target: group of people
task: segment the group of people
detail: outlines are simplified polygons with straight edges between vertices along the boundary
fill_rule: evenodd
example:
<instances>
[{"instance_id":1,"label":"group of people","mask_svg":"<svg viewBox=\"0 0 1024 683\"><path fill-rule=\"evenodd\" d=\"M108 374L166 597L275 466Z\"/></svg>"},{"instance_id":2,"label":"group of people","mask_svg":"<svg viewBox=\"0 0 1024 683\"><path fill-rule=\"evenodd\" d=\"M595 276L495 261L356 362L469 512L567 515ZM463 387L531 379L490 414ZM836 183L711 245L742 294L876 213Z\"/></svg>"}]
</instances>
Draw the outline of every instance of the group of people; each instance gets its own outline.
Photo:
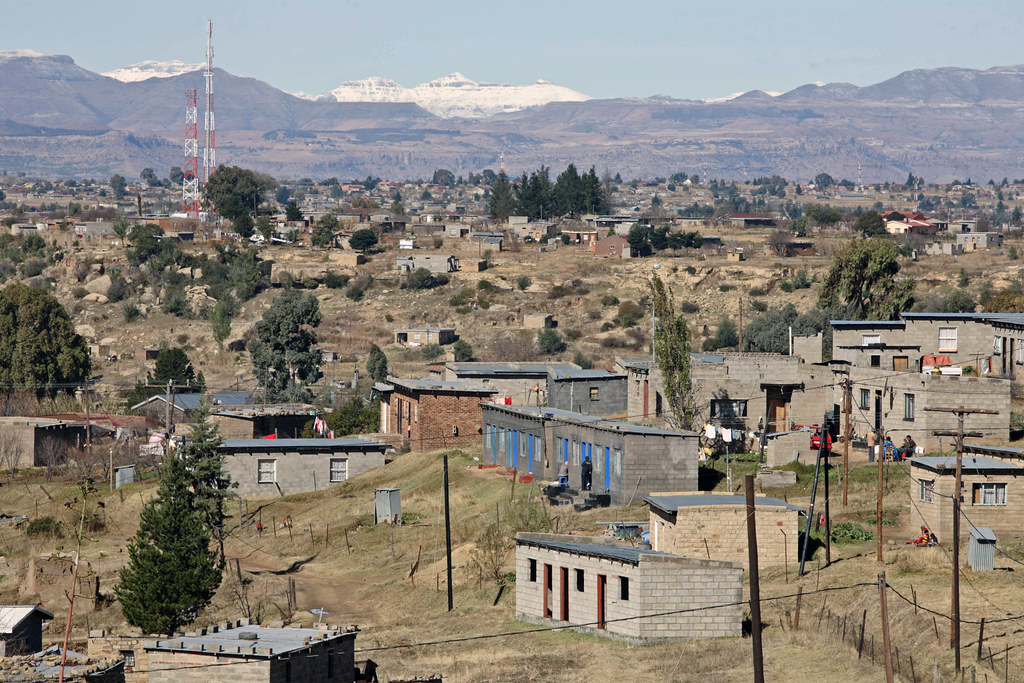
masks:
<instances>
[{"instance_id":1,"label":"group of people","mask_svg":"<svg viewBox=\"0 0 1024 683\"><path fill-rule=\"evenodd\" d=\"M913 456L916 452L917 444L909 434L905 436L901 445L898 449L888 434L882 444L881 454L884 460L900 461ZM875 432L869 432L868 439L869 461L874 461L875 451Z\"/></svg>"},{"instance_id":2,"label":"group of people","mask_svg":"<svg viewBox=\"0 0 1024 683\"><path fill-rule=\"evenodd\" d=\"M592 486L593 464L590 456L585 456L581 466L581 490L588 491L592 490ZM558 474L558 480L557 485L564 487L568 486L569 467L569 461L565 460L560 466Z\"/></svg>"}]
</instances>

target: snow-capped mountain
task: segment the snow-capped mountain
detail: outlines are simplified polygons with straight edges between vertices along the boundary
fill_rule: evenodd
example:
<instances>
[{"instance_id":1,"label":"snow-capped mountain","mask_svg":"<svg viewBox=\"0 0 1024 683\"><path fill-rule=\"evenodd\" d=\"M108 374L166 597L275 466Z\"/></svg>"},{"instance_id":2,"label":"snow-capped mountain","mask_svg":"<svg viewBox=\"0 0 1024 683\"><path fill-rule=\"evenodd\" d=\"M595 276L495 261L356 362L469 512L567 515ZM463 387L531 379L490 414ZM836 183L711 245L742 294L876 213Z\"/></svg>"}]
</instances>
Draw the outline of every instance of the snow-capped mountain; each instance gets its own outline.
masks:
<instances>
[{"instance_id":1,"label":"snow-capped mountain","mask_svg":"<svg viewBox=\"0 0 1024 683\"><path fill-rule=\"evenodd\" d=\"M203 64L190 64L177 60L173 60L164 62L148 60L113 70L102 74L123 82L138 82L153 78L164 78L173 77L205 68Z\"/></svg>"},{"instance_id":2,"label":"snow-capped mountain","mask_svg":"<svg viewBox=\"0 0 1024 683\"><path fill-rule=\"evenodd\" d=\"M453 74L409 88L387 78L373 77L344 83L328 93L318 96L318 100L345 102L413 102L441 118L462 117L478 118L500 113L519 111L551 102L566 101L584 101L592 98L582 93L542 80L527 86L492 83L478 83L459 73Z\"/></svg>"}]
</instances>

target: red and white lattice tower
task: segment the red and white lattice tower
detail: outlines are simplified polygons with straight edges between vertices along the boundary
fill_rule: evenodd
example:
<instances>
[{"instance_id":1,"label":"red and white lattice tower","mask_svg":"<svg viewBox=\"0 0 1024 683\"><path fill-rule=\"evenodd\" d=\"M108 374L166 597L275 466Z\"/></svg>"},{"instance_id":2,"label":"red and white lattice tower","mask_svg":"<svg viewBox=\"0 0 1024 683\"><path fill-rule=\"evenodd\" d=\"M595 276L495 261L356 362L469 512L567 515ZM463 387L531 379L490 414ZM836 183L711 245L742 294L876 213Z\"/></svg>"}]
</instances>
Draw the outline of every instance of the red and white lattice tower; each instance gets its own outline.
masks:
<instances>
[{"instance_id":1,"label":"red and white lattice tower","mask_svg":"<svg viewBox=\"0 0 1024 683\"><path fill-rule=\"evenodd\" d=\"M203 156L202 183L205 184L209 177L216 169L216 158L213 79L212 19L208 25L207 61L205 73L206 102L204 130L205 134Z\"/></svg>"},{"instance_id":2,"label":"red and white lattice tower","mask_svg":"<svg viewBox=\"0 0 1024 683\"><path fill-rule=\"evenodd\" d=\"M197 89L187 89L186 93L185 132L183 177L182 211L192 218L197 219L199 211L199 176L198 153L197 100Z\"/></svg>"}]
</instances>

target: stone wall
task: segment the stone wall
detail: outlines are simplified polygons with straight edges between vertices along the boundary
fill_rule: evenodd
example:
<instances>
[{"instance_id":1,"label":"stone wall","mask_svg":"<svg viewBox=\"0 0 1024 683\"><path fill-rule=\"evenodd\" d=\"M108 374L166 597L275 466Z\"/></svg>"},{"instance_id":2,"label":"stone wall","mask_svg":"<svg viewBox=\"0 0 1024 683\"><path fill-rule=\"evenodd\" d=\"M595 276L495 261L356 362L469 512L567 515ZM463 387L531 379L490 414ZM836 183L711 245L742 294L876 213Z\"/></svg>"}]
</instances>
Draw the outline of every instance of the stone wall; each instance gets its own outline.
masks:
<instances>
[{"instance_id":1,"label":"stone wall","mask_svg":"<svg viewBox=\"0 0 1024 683\"><path fill-rule=\"evenodd\" d=\"M651 643L694 638L741 636L742 606L736 605L699 611L700 607L737 602L742 599L742 570L738 564L664 555L641 554L638 564L538 547L518 545L516 555L516 616L523 621L553 625L576 624L578 630L636 643ZM528 534L524 537L583 543L602 542L599 538ZM598 576L605 576L604 629L598 625ZM568 621L562 621L562 568L567 569ZM544 612L544 565L551 565L551 589L548 593L549 618ZM642 617L676 610L697 610L654 617ZM628 580L628 600L622 594L622 579ZM536 562L535 581L531 581L530 559ZM582 572L582 591L578 588L577 571Z\"/></svg>"}]
</instances>

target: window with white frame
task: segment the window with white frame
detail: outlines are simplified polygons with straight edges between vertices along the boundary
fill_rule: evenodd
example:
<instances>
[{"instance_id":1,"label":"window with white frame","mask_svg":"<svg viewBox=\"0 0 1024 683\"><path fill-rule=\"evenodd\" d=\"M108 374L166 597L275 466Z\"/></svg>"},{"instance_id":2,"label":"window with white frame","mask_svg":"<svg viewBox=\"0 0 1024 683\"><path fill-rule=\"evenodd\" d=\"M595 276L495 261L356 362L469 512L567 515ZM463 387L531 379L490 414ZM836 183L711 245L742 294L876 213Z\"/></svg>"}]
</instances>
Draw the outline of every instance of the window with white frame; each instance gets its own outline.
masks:
<instances>
[{"instance_id":1,"label":"window with white frame","mask_svg":"<svg viewBox=\"0 0 1024 683\"><path fill-rule=\"evenodd\" d=\"M711 418L726 418L747 417L747 400L719 399L711 399L710 404Z\"/></svg>"},{"instance_id":2,"label":"window with white frame","mask_svg":"<svg viewBox=\"0 0 1024 683\"><path fill-rule=\"evenodd\" d=\"M904 420L909 421L913 421L915 418L915 394L904 394Z\"/></svg>"},{"instance_id":3,"label":"window with white frame","mask_svg":"<svg viewBox=\"0 0 1024 683\"><path fill-rule=\"evenodd\" d=\"M973 505L1006 505L1006 483L975 483L973 486Z\"/></svg>"},{"instance_id":4,"label":"window with white frame","mask_svg":"<svg viewBox=\"0 0 1024 683\"><path fill-rule=\"evenodd\" d=\"M919 480L919 499L921 502L932 503L934 502L934 480Z\"/></svg>"},{"instance_id":5,"label":"window with white frame","mask_svg":"<svg viewBox=\"0 0 1024 683\"><path fill-rule=\"evenodd\" d=\"M260 459L258 462L258 483L276 483L276 459Z\"/></svg>"},{"instance_id":6,"label":"window with white frame","mask_svg":"<svg viewBox=\"0 0 1024 683\"><path fill-rule=\"evenodd\" d=\"M622 471L622 450L618 448L613 449L612 468L612 473L615 475L620 475Z\"/></svg>"},{"instance_id":7,"label":"window with white frame","mask_svg":"<svg viewBox=\"0 0 1024 683\"><path fill-rule=\"evenodd\" d=\"M862 346L881 345L881 339L880 334L862 334Z\"/></svg>"},{"instance_id":8,"label":"window with white frame","mask_svg":"<svg viewBox=\"0 0 1024 683\"><path fill-rule=\"evenodd\" d=\"M860 408L864 409L868 409L870 406L870 399L871 397L869 389L865 389L861 388L860 391Z\"/></svg>"},{"instance_id":9,"label":"window with white frame","mask_svg":"<svg viewBox=\"0 0 1024 683\"><path fill-rule=\"evenodd\" d=\"M1021 340L1017 340L1016 345L1016 365L1024 365L1024 343L1021 342Z\"/></svg>"},{"instance_id":10,"label":"window with white frame","mask_svg":"<svg viewBox=\"0 0 1024 683\"><path fill-rule=\"evenodd\" d=\"M330 482L334 483L347 481L348 477L348 458L332 458L330 461Z\"/></svg>"},{"instance_id":11,"label":"window with white frame","mask_svg":"<svg viewBox=\"0 0 1024 683\"><path fill-rule=\"evenodd\" d=\"M938 351L943 352L956 352L958 349L958 329L955 327L939 327L938 336Z\"/></svg>"}]
</instances>

